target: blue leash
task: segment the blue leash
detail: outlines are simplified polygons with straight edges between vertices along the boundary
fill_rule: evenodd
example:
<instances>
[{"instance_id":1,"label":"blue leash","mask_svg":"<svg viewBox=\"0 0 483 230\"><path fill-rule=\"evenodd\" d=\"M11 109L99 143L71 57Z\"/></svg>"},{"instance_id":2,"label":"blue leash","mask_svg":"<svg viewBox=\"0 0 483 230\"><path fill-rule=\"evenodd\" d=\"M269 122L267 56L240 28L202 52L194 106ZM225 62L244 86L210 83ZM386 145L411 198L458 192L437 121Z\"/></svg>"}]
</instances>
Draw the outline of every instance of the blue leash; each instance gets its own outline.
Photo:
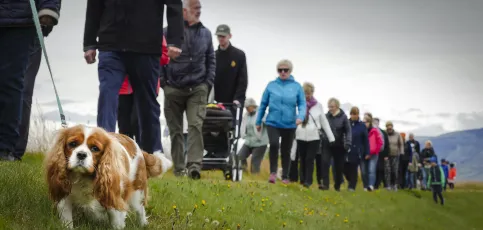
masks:
<instances>
[{"instance_id":1,"label":"blue leash","mask_svg":"<svg viewBox=\"0 0 483 230\"><path fill-rule=\"evenodd\" d=\"M58 108L60 116L61 122L62 127L65 128L67 127L67 123L65 117L59 96L57 90L53 76L53 75L45 46L43 36L41 29L39 18L36 7L35 0L30 0L30 5L33 17L33 19L36 29L38 38L39 38L40 43L48 68L52 82L56 98Z\"/></svg>"}]
</instances>

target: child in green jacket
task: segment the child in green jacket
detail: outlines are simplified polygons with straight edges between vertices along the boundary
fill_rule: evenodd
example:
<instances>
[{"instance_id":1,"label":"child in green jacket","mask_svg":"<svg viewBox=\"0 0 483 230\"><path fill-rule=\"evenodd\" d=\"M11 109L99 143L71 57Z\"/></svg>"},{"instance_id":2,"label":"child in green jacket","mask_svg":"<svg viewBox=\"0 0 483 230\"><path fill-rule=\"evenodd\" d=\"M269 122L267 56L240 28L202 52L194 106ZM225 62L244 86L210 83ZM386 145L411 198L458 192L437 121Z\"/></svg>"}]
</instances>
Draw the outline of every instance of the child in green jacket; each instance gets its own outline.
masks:
<instances>
[{"instance_id":1,"label":"child in green jacket","mask_svg":"<svg viewBox=\"0 0 483 230\"><path fill-rule=\"evenodd\" d=\"M438 197L439 197L441 205L444 205L444 199L442 194L444 183L445 185L445 175L442 168L437 164L437 158L433 156L430 160L431 164L431 168L429 169L428 182L428 187L431 187L433 194L433 198L437 205L438 201Z\"/></svg>"}]
</instances>

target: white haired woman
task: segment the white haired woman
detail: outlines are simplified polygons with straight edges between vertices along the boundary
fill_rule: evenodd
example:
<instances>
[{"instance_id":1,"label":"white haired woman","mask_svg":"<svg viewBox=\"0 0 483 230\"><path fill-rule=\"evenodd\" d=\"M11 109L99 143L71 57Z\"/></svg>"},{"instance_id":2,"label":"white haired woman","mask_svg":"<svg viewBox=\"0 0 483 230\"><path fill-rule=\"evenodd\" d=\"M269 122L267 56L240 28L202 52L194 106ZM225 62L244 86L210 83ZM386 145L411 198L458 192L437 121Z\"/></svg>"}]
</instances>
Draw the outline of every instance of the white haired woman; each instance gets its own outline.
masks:
<instances>
[{"instance_id":1,"label":"white haired woman","mask_svg":"<svg viewBox=\"0 0 483 230\"><path fill-rule=\"evenodd\" d=\"M317 154L321 154L321 147L320 142L321 130L324 131L328 138L329 142L334 142L335 139L327 119L322 105L317 101L313 95L315 86L311 83L306 82L303 85L307 107L304 122L296 128L297 151L300 158L300 182L303 186L308 188L312 185L313 179L314 163ZM316 161L317 171L321 171L322 167L321 157L320 161Z\"/></svg>"},{"instance_id":2,"label":"white haired woman","mask_svg":"<svg viewBox=\"0 0 483 230\"><path fill-rule=\"evenodd\" d=\"M240 137L244 139L244 144L240 150L239 153L240 160L246 165L246 160L251 154L251 173L256 174L260 173L260 166L265 154L267 148L268 142L268 138L267 131L264 125L264 119L261 125L260 131L256 129L257 106L255 99L249 98L245 100L245 106L246 112L243 117L240 129Z\"/></svg>"},{"instance_id":3,"label":"white haired woman","mask_svg":"<svg viewBox=\"0 0 483 230\"><path fill-rule=\"evenodd\" d=\"M425 148L421 151L420 162L423 166L423 170L421 170L422 175L422 179L421 186L422 190L428 190L431 189L427 187L427 180L431 164L430 163L430 159L435 156L437 161L437 157L436 155L431 141L427 140L425 143Z\"/></svg>"},{"instance_id":4,"label":"white haired woman","mask_svg":"<svg viewBox=\"0 0 483 230\"><path fill-rule=\"evenodd\" d=\"M352 135L351 126L348 118L344 111L340 107L340 102L335 98L331 98L328 102L329 111L326 115L335 138L335 142L327 148L326 147L322 153L323 170L322 173L323 182L319 189L324 190L329 189L329 171L330 159L333 158L335 171L334 189L339 192L343 175L344 167L348 151L350 151L352 144Z\"/></svg>"},{"instance_id":5,"label":"white haired woman","mask_svg":"<svg viewBox=\"0 0 483 230\"><path fill-rule=\"evenodd\" d=\"M269 140L270 172L269 183L275 183L277 176L278 161L279 149L281 154L282 166L282 181L285 185L289 183L288 177L290 162L290 153L295 135L295 129L305 120L306 110L306 103L303 89L300 83L296 82L294 78L291 74L293 70L293 64L288 60L282 60L277 65L277 71L279 75L276 80L271 81L267 86L263 94L256 121L257 129L261 130L262 120L268 106L268 113L266 119L266 123ZM282 142L279 143L280 137Z\"/></svg>"}]
</instances>

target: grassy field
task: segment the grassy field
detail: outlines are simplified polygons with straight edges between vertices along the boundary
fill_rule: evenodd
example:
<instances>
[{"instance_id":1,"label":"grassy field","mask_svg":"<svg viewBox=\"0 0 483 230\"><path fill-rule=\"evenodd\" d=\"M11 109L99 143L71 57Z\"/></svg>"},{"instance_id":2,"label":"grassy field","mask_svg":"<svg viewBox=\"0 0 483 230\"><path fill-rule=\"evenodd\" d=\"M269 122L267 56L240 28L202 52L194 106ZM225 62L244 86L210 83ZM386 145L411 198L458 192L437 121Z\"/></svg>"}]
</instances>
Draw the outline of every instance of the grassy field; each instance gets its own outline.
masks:
<instances>
[{"instance_id":1,"label":"grassy field","mask_svg":"<svg viewBox=\"0 0 483 230\"><path fill-rule=\"evenodd\" d=\"M271 185L266 182L266 175L255 177L246 176L242 183L225 182L222 178L221 172L205 172L201 181L179 180L172 177L171 173L162 179L153 179L150 184L151 198L147 209L150 222L148 229L313 229L479 229L483 229L483 220L481 213L483 209L483 188L476 184L466 184L454 191L445 193L446 203L444 207L434 204L430 193L401 191L396 193L384 191L370 193L359 190L355 193L327 191L322 192L316 189L304 189L296 184L285 186L281 184ZM47 190L41 165L42 155L27 155L23 162L7 163L0 162L0 229L60 229L61 225L53 211L52 203L47 196ZM104 229L108 226L90 222L79 216L74 224L80 229ZM128 229L136 229L136 221L128 217Z\"/></svg>"}]
</instances>

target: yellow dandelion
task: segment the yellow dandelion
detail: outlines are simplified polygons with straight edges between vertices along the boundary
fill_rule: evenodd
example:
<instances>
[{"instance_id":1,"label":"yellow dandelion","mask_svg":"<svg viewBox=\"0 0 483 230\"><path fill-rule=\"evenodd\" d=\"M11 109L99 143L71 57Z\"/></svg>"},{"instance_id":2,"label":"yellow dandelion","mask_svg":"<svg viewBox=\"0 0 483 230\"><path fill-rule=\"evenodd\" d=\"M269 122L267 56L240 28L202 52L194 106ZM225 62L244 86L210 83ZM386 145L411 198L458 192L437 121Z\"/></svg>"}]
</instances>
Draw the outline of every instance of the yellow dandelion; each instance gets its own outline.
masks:
<instances>
[{"instance_id":1,"label":"yellow dandelion","mask_svg":"<svg viewBox=\"0 0 483 230\"><path fill-rule=\"evenodd\" d=\"M301 221L298 223L303 224L303 220L299 220Z\"/></svg>"},{"instance_id":2,"label":"yellow dandelion","mask_svg":"<svg viewBox=\"0 0 483 230\"><path fill-rule=\"evenodd\" d=\"M262 204L262 207L265 207L265 204Z\"/></svg>"},{"instance_id":3,"label":"yellow dandelion","mask_svg":"<svg viewBox=\"0 0 483 230\"><path fill-rule=\"evenodd\" d=\"M222 207L222 211L226 210L224 209L226 208Z\"/></svg>"},{"instance_id":4,"label":"yellow dandelion","mask_svg":"<svg viewBox=\"0 0 483 230\"><path fill-rule=\"evenodd\" d=\"M263 212L263 208L260 208L260 212Z\"/></svg>"},{"instance_id":5,"label":"yellow dandelion","mask_svg":"<svg viewBox=\"0 0 483 230\"><path fill-rule=\"evenodd\" d=\"M206 201L204 200L201 201L201 202L204 207L206 205Z\"/></svg>"},{"instance_id":6,"label":"yellow dandelion","mask_svg":"<svg viewBox=\"0 0 483 230\"><path fill-rule=\"evenodd\" d=\"M231 188L231 185L229 184L226 186L229 188Z\"/></svg>"},{"instance_id":7,"label":"yellow dandelion","mask_svg":"<svg viewBox=\"0 0 483 230\"><path fill-rule=\"evenodd\" d=\"M281 225L284 227L286 227L286 223L285 222Z\"/></svg>"},{"instance_id":8,"label":"yellow dandelion","mask_svg":"<svg viewBox=\"0 0 483 230\"><path fill-rule=\"evenodd\" d=\"M341 215L337 214L336 213L336 217L339 217Z\"/></svg>"},{"instance_id":9,"label":"yellow dandelion","mask_svg":"<svg viewBox=\"0 0 483 230\"><path fill-rule=\"evenodd\" d=\"M348 223L349 221L347 218L347 216L344 220L344 223Z\"/></svg>"},{"instance_id":10,"label":"yellow dandelion","mask_svg":"<svg viewBox=\"0 0 483 230\"><path fill-rule=\"evenodd\" d=\"M177 206L175 205L172 206L173 209L177 209Z\"/></svg>"}]
</instances>

